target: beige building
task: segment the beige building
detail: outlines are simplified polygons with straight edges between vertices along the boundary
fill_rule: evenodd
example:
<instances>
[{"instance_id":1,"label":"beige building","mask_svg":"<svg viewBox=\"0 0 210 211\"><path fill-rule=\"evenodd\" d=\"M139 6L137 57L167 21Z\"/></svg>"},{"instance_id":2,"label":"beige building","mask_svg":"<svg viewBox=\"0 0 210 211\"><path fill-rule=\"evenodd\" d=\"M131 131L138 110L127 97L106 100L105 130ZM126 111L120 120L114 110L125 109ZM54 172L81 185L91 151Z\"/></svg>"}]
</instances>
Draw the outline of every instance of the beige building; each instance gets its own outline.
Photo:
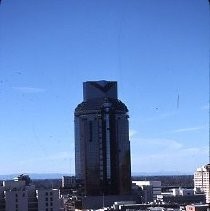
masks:
<instances>
[{"instance_id":1,"label":"beige building","mask_svg":"<svg viewBox=\"0 0 210 211\"><path fill-rule=\"evenodd\" d=\"M196 172L194 174L194 189L196 193L205 193L206 195L206 203L210 203L210 164L208 164L199 168L197 168Z\"/></svg>"}]
</instances>

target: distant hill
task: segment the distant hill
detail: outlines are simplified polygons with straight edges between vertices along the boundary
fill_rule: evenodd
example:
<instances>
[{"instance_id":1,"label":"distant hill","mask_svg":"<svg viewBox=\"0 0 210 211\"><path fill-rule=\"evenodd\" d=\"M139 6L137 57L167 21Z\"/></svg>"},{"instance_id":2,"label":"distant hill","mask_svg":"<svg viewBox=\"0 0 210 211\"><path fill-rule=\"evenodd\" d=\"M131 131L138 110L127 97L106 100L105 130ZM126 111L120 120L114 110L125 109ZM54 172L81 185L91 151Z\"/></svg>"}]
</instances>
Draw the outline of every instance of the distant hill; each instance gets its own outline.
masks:
<instances>
[{"instance_id":1,"label":"distant hill","mask_svg":"<svg viewBox=\"0 0 210 211\"><path fill-rule=\"evenodd\" d=\"M162 176L185 175L192 175L192 173L185 173L174 171L163 171L161 172L132 172L132 176L134 177L141 176ZM73 176L73 174L63 173L23 173L29 175L31 179L61 179L63 175L68 176ZM0 175L0 180L10 180L17 176L17 175L22 174L20 173L18 174L12 174L4 175Z\"/></svg>"}]
</instances>

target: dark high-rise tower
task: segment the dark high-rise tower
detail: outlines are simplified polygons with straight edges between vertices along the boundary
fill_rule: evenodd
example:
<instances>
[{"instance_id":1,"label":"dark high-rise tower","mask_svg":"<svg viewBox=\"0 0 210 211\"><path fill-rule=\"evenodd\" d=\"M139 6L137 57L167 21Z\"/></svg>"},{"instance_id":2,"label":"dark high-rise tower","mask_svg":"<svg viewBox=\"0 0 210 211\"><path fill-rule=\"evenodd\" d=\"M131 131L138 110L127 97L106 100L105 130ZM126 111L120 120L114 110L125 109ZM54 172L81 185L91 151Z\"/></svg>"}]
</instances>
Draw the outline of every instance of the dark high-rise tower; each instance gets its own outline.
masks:
<instances>
[{"instance_id":1,"label":"dark high-rise tower","mask_svg":"<svg viewBox=\"0 0 210 211\"><path fill-rule=\"evenodd\" d=\"M86 195L115 194L124 194L129 193L131 186L131 175L130 152L129 130L128 119L128 110L124 103L117 99L117 82L113 81L89 81L83 83L83 102L76 107L75 112L75 162L76 178L83 182Z\"/></svg>"}]
</instances>

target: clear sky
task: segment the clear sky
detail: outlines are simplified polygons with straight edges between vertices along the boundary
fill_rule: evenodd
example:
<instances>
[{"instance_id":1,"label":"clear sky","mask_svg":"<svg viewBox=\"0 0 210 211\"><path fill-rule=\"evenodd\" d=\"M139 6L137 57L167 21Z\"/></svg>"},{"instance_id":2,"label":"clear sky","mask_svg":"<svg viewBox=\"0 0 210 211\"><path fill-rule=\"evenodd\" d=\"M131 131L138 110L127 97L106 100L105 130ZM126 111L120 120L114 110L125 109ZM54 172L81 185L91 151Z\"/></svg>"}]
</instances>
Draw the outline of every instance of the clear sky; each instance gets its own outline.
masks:
<instances>
[{"instance_id":1,"label":"clear sky","mask_svg":"<svg viewBox=\"0 0 210 211\"><path fill-rule=\"evenodd\" d=\"M119 97L129 107L130 133L132 160L132 172L167 172L176 171L184 173L191 173L198 167L208 162L208 101L209 29L209 21L208 0L56 0L2 0L0 7L0 161L0 174L19 173L74 173L74 109L82 100L82 82L89 80L117 80Z\"/></svg>"}]
</instances>

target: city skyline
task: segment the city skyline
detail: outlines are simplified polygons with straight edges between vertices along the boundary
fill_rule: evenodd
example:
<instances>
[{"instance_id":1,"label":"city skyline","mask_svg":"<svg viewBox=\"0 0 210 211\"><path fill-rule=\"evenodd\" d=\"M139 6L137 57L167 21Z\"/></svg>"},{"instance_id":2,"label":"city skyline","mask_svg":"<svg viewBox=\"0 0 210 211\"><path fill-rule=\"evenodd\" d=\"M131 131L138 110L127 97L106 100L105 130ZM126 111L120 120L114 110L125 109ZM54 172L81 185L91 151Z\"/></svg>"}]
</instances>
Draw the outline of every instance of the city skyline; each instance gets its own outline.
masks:
<instances>
[{"instance_id":1,"label":"city skyline","mask_svg":"<svg viewBox=\"0 0 210 211\"><path fill-rule=\"evenodd\" d=\"M17 2L9 1L2 1L0 7L0 132L1 145L0 150L0 157L2 161L0 174L25 173L74 173L74 108L82 99L81 83L85 81L105 80L118 81L119 98L129 107L129 113L132 172L170 172L193 173L196 168L208 162L208 109L209 31L209 24L208 1L186 0L179 0L175 1L169 0L95 1L42 0L32 1L21 0Z\"/></svg>"}]
</instances>

